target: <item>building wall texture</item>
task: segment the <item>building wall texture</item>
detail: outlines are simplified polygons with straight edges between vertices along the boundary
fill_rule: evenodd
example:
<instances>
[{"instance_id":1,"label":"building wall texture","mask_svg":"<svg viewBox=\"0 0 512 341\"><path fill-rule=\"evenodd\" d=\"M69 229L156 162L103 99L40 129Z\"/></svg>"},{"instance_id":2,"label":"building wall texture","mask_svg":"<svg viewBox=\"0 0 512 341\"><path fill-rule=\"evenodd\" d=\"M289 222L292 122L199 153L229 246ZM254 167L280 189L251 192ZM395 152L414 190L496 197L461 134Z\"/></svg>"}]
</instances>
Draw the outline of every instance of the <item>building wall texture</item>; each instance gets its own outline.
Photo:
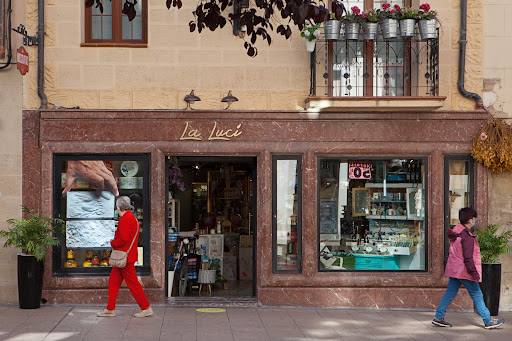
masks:
<instances>
[{"instance_id":1,"label":"building wall texture","mask_svg":"<svg viewBox=\"0 0 512 341\"><path fill-rule=\"evenodd\" d=\"M512 125L512 62L510 58L512 51L512 23L508 18L512 13L512 2L505 0L484 0L484 37L483 44L484 48L483 59L484 74L483 85L483 93L484 105L493 116L505 119L508 123ZM508 173L489 179L489 222L501 224L501 230L512 229L512 174ZM500 309L512 310L512 254L501 256L502 268L502 283Z\"/></svg>"},{"instance_id":2,"label":"building wall texture","mask_svg":"<svg viewBox=\"0 0 512 341\"><path fill-rule=\"evenodd\" d=\"M13 58L9 67L0 70L0 157L2 161L0 171L0 229L5 230L7 226L6 219L21 217L22 190L21 185L22 155L22 141L21 137L22 125L22 108L23 78L16 66L16 49L21 41L16 33L12 33ZM0 303L17 303L17 259L16 254L20 251L13 248L2 248L4 240L0 240ZM16 27L18 23L24 22L24 3L17 1L12 1L12 26ZM4 65L7 61L7 57L0 60L0 65Z\"/></svg>"}]
</instances>

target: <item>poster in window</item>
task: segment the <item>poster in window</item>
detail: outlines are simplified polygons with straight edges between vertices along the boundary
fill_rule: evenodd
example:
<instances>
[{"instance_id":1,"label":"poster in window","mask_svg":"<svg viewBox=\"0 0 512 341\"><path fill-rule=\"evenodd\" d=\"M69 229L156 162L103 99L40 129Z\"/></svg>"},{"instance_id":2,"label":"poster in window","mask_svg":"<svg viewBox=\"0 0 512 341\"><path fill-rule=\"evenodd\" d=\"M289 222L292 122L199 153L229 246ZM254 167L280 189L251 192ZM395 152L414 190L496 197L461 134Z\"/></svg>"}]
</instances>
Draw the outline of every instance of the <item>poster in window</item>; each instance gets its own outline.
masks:
<instances>
[{"instance_id":1,"label":"poster in window","mask_svg":"<svg viewBox=\"0 0 512 341\"><path fill-rule=\"evenodd\" d=\"M75 249L80 248L103 248L110 247L110 240L114 238L116 228L114 220L74 220L66 222L66 247Z\"/></svg>"},{"instance_id":2,"label":"poster in window","mask_svg":"<svg viewBox=\"0 0 512 341\"><path fill-rule=\"evenodd\" d=\"M96 196L96 192L88 191L70 191L67 195L67 212L66 217L69 219L106 219L113 218L114 216L115 196L110 192L106 191L102 191L100 196Z\"/></svg>"}]
</instances>

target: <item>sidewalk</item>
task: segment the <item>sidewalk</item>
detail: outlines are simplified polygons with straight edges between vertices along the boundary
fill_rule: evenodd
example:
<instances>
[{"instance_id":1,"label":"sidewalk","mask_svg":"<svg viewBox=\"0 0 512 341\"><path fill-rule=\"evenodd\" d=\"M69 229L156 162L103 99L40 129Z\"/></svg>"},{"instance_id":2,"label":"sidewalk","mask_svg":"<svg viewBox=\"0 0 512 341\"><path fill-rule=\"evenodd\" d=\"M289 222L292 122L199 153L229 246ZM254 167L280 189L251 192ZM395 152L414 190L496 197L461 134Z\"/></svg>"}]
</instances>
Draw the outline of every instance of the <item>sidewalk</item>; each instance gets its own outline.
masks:
<instances>
[{"instance_id":1,"label":"sidewalk","mask_svg":"<svg viewBox=\"0 0 512 341\"><path fill-rule=\"evenodd\" d=\"M82 340L101 341L132 340L136 341L155 340L203 340L207 341L230 340L350 340L358 341L371 340L477 340L481 341L512 340L512 313L504 313L499 316L506 319L505 324L497 329L485 330L481 318L474 312L448 312L446 318L455 326L451 328L443 328L432 325L433 311L416 311L341 309L269 308L244 308L234 307L220 308L226 311L212 313L196 311L196 307L153 306L154 316L146 318L135 318L131 316L140 309L135 306L117 306L117 318L98 318L95 313L104 307L79 305L71 306L66 305L46 306L33 310L21 310L18 306L2 305L0 309L0 340L19 341L46 340Z\"/></svg>"}]
</instances>

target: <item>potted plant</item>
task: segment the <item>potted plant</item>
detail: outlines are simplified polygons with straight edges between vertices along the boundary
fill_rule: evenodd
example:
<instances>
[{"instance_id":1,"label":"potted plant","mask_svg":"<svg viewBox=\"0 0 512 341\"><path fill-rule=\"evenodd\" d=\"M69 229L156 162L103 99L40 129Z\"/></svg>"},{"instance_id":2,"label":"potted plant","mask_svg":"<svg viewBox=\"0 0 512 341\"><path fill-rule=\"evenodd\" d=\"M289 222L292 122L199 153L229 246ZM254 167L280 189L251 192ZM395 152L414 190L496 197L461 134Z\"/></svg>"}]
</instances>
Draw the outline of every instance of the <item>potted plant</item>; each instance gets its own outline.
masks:
<instances>
[{"instance_id":1,"label":"potted plant","mask_svg":"<svg viewBox=\"0 0 512 341\"><path fill-rule=\"evenodd\" d=\"M377 14L379 18L381 27L382 34L384 39L393 39L397 37L398 33L398 22L397 18L398 18L397 10L400 11L400 6L395 4L391 9L391 4L387 3L381 4L381 9L377 9Z\"/></svg>"},{"instance_id":2,"label":"potted plant","mask_svg":"<svg viewBox=\"0 0 512 341\"><path fill-rule=\"evenodd\" d=\"M343 3L339 2L333 2L332 11L329 11L330 14L328 20L324 24L324 31L326 40L337 40L340 38L341 24L342 24L341 20L344 12L346 12L345 8Z\"/></svg>"},{"instance_id":3,"label":"potted plant","mask_svg":"<svg viewBox=\"0 0 512 341\"><path fill-rule=\"evenodd\" d=\"M398 14L400 30L400 35L403 37L410 37L414 36L414 31L417 19L419 14L418 10L411 8L403 8L399 10Z\"/></svg>"},{"instance_id":4,"label":"potted plant","mask_svg":"<svg viewBox=\"0 0 512 341\"><path fill-rule=\"evenodd\" d=\"M309 21L306 21L305 25L302 31L301 32L301 37L303 37L306 39L306 43L307 51L309 52L313 52L315 48L316 43L316 39L320 36L320 24L313 24Z\"/></svg>"},{"instance_id":5,"label":"potted plant","mask_svg":"<svg viewBox=\"0 0 512 341\"><path fill-rule=\"evenodd\" d=\"M363 19L362 27L363 29L363 39L368 40L375 40L376 38L378 27L378 23L379 19L375 10L376 9L371 9L367 11L362 13L361 16Z\"/></svg>"},{"instance_id":6,"label":"potted plant","mask_svg":"<svg viewBox=\"0 0 512 341\"><path fill-rule=\"evenodd\" d=\"M337 40L340 38L341 24L342 24L341 20L337 20L337 19L334 12L331 12L329 20L324 23L324 27L325 39L328 40Z\"/></svg>"},{"instance_id":7,"label":"potted plant","mask_svg":"<svg viewBox=\"0 0 512 341\"><path fill-rule=\"evenodd\" d=\"M422 40L435 39L436 35L437 11L431 11L429 3L424 3L419 7L419 11L418 13L420 36Z\"/></svg>"},{"instance_id":8,"label":"potted plant","mask_svg":"<svg viewBox=\"0 0 512 341\"><path fill-rule=\"evenodd\" d=\"M499 226L498 224L490 224L486 226L481 226L475 229L475 234L478 238L478 242L480 247L482 263L482 282L479 284L482 290L484 301L492 316L498 315L499 307L501 284L501 264L498 256L511 252L512 250L508 245L512 238L512 230L505 231L500 234L497 233Z\"/></svg>"},{"instance_id":9,"label":"potted plant","mask_svg":"<svg viewBox=\"0 0 512 341\"><path fill-rule=\"evenodd\" d=\"M363 20L363 17L361 15L361 10L356 6L351 7L351 12L346 15L342 20L345 28L345 38L348 40L359 40L359 34L360 24Z\"/></svg>"},{"instance_id":10,"label":"potted plant","mask_svg":"<svg viewBox=\"0 0 512 341\"><path fill-rule=\"evenodd\" d=\"M6 230L0 231L0 236L7 238L3 247L13 246L22 250L22 254L18 254L18 283L19 305L21 309L32 309L40 307L42 291L43 271L43 263L46 253L46 247L58 245L60 241L52 235L56 231L61 231L64 224L63 220L46 217L40 217L38 212L34 213L26 206L21 206L26 218L10 219L6 221L11 227Z\"/></svg>"}]
</instances>

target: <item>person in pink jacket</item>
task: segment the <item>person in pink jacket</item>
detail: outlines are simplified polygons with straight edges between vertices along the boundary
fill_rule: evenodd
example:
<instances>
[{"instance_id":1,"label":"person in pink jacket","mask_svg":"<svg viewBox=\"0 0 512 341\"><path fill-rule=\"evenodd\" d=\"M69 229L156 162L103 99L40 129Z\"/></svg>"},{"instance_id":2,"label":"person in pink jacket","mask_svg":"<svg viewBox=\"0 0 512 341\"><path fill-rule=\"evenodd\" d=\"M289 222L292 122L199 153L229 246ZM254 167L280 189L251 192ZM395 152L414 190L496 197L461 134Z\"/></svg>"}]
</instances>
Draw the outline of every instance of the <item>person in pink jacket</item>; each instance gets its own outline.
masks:
<instances>
[{"instance_id":1,"label":"person in pink jacket","mask_svg":"<svg viewBox=\"0 0 512 341\"><path fill-rule=\"evenodd\" d=\"M445 275L449 277L449 281L448 286L439 304L432 322L435 325L443 327L452 327L452 324L448 322L444 319L446 311L448 307L456 296L461 285L464 285L471 297L478 313L482 318L486 329L496 328L504 323L504 319L492 319L489 311L485 305L479 283L481 281L482 273L480 248L476 236L469 230L475 225L477 218L477 212L472 208L466 207L459 210L459 217L460 223L449 230L447 234L450 242L448 259L445 269Z\"/></svg>"}]
</instances>

